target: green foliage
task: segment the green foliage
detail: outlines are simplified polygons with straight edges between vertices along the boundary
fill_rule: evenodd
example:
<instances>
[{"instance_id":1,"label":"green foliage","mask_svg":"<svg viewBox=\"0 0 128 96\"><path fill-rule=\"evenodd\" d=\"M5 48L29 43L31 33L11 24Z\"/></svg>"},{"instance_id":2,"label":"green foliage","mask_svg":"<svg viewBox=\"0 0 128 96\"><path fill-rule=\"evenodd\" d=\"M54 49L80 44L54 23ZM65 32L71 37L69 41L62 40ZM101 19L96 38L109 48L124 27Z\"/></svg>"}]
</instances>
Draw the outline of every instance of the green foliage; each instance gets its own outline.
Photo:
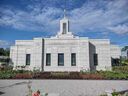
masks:
<instances>
[{"instance_id":1,"label":"green foliage","mask_svg":"<svg viewBox=\"0 0 128 96\"><path fill-rule=\"evenodd\" d=\"M115 79L113 80L118 79L120 80L124 79L128 80L128 66L116 66L112 68L112 71L98 71L99 74L103 74L101 75L107 79Z\"/></svg>"},{"instance_id":2,"label":"green foliage","mask_svg":"<svg viewBox=\"0 0 128 96\"><path fill-rule=\"evenodd\" d=\"M121 64L125 66L128 65L128 59L124 60L121 60Z\"/></svg>"},{"instance_id":3,"label":"green foliage","mask_svg":"<svg viewBox=\"0 0 128 96\"><path fill-rule=\"evenodd\" d=\"M4 69L6 70L1 70L0 73L0 79L11 79L16 78L14 77L18 74L31 74L32 72L31 71L19 70L15 71L17 70L8 69Z\"/></svg>"},{"instance_id":4,"label":"green foliage","mask_svg":"<svg viewBox=\"0 0 128 96\"><path fill-rule=\"evenodd\" d=\"M6 48L7 49L1 48L0 49L0 56L9 56L10 52L10 49Z\"/></svg>"},{"instance_id":5,"label":"green foliage","mask_svg":"<svg viewBox=\"0 0 128 96\"><path fill-rule=\"evenodd\" d=\"M85 74L85 78L87 78L87 77L91 79L104 79L115 80L119 80L126 79L124 80L128 79L128 73L127 72L117 71L95 71L97 72L84 73Z\"/></svg>"},{"instance_id":6,"label":"green foliage","mask_svg":"<svg viewBox=\"0 0 128 96\"><path fill-rule=\"evenodd\" d=\"M126 51L128 48L128 46L124 46L121 50L122 51Z\"/></svg>"},{"instance_id":7,"label":"green foliage","mask_svg":"<svg viewBox=\"0 0 128 96\"><path fill-rule=\"evenodd\" d=\"M115 92L114 93L113 91L112 96L119 96L119 93Z\"/></svg>"},{"instance_id":8,"label":"green foliage","mask_svg":"<svg viewBox=\"0 0 128 96\"><path fill-rule=\"evenodd\" d=\"M120 80L124 79L128 79L128 74L126 73L119 72L109 71L103 71L98 73L103 75L102 76L106 79L115 80L119 79Z\"/></svg>"},{"instance_id":9,"label":"green foliage","mask_svg":"<svg viewBox=\"0 0 128 96\"><path fill-rule=\"evenodd\" d=\"M0 79L8 79L12 78L17 74L13 71L11 70L3 70L5 71L0 71Z\"/></svg>"},{"instance_id":10,"label":"green foliage","mask_svg":"<svg viewBox=\"0 0 128 96\"><path fill-rule=\"evenodd\" d=\"M128 66L116 66L118 67L113 67L113 70L111 71L99 71L87 72L89 71L85 72L87 71L73 72L43 72L35 71L31 72L33 71L17 70L18 71L12 70L12 67L9 67L5 69L0 71L0 79L5 79L18 78L22 79L23 78L37 78L38 80L38 78L42 79L40 78L45 79L92 79L99 80L97 79L103 80L101 79L117 80L128 80Z\"/></svg>"},{"instance_id":11,"label":"green foliage","mask_svg":"<svg viewBox=\"0 0 128 96\"><path fill-rule=\"evenodd\" d=\"M71 77L69 76L71 75L67 72L52 72L50 75L51 78L62 79Z\"/></svg>"},{"instance_id":12,"label":"green foliage","mask_svg":"<svg viewBox=\"0 0 128 96\"><path fill-rule=\"evenodd\" d=\"M113 71L123 73L128 73L128 66L116 66L112 68Z\"/></svg>"},{"instance_id":13,"label":"green foliage","mask_svg":"<svg viewBox=\"0 0 128 96\"><path fill-rule=\"evenodd\" d=\"M4 56L5 55L4 50L4 48L0 48L0 56Z\"/></svg>"}]
</instances>

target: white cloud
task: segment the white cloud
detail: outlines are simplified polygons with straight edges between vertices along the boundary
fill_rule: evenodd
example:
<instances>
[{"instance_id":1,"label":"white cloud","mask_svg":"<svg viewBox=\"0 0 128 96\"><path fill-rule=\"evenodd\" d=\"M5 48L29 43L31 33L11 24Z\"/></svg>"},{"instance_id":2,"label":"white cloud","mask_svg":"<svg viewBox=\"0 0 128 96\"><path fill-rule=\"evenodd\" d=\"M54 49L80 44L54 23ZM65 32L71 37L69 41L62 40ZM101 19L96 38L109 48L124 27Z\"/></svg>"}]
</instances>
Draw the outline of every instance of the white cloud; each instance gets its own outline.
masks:
<instances>
[{"instance_id":1,"label":"white cloud","mask_svg":"<svg viewBox=\"0 0 128 96\"><path fill-rule=\"evenodd\" d=\"M29 13L24 11L18 10L12 11L14 10L8 9L1 9L3 12L3 14L1 18L0 19L0 25L3 26L10 26L16 29L23 30L38 31L44 31L48 32L46 31L50 32L51 30L55 30L57 29L57 25L56 27L57 23L59 26L59 19L56 19L55 16L56 14L60 14L62 11L59 9L55 8L51 8L47 7L48 8L45 8L41 10L37 8L33 8L35 9L33 11Z\"/></svg>"},{"instance_id":2,"label":"white cloud","mask_svg":"<svg viewBox=\"0 0 128 96\"><path fill-rule=\"evenodd\" d=\"M128 21L128 9L127 4L128 4L127 0L114 0L116 1L112 0L114 1L109 2L105 5L103 6L106 8L97 8L90 6L92 7L81 6L83 7L74 10L70 13L71 15L71 20L72 20L74 24L72 24L72 30L77 30L77 32L81 31L86 32L83 30L89 29L91 31L108 31L108 27L112 27L112 26L120 24L120 23ZM94 2L93 4L95 4Z\"/></svg>"},{"instance_id":3,"label":"white cloud","mask_svg":"<svg viewBox=\"0 0 128 96\"><path fill-rule=\"evenodd\" d=\"M110 30L118 34L123 34L128 33L128 26L124 25L120 25L113 27L109 27Z\"/></svg>"},{"instance_id":4,"label":"white cloud","mask_svg":"<svg viewBox=\"0 0 128 96\"><path fill-rule=\"evenodd\" d=\"M86 30L94 31L98 31L103 32L110 30L116 33L118 33L122 34L127 33L127 29L125 25L126 24L120 25L120 23L128 21L128 6L127 8L128 1L126 0L120 0L104 1L99 0L99 1L88 2L86 5L86 3L81 6L82 7L76 8L67 12L69 19L70 17L71 25L71 31L76 32L86 32ZM60 9L56 7L47 7L41 8L41 7L40 3L39 6L28 5L28 9L29 8L32 10L29 12L16 9L15 10L10 8L6 9L2 9L1 7L0 11L2 11L2 15L0 19L0 25L3 26L10 26L16 29L22 30L26 30L48 32L55 32L59 31L59 21L63 15L63 10ZM116 30L116 29L120 29L120 32ZM102 4L102 7L99 7L99 5L101 6ZM118 26L114 27L112 27L116 25ZM59 2L58 0L55 2Z\"/></svg>"},{"instance_id":5,"label":"white cloud","mask_svg":"<svg viewBox=\"0 0 128 96\"><path fill-rule=\"evenodd\" d=\"M12 45L12 43L8 41L4 40L0 40L0 48L8 47L8 46Z\"/></svg>"}]
</instances>

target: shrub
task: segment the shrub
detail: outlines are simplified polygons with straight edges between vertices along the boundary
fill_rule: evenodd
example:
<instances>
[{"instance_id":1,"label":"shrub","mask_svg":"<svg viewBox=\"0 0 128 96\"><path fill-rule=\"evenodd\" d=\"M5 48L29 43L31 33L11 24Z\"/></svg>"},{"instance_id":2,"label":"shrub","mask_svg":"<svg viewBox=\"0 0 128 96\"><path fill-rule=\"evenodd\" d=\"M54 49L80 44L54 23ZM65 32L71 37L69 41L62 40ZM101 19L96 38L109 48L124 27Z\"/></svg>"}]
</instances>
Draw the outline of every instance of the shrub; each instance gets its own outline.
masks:
<instances>
[{"instance_id":1,"label":"shrub","mask_svg":"<svg viewBox=\"0 0 128 96\"><path fill-rule=\"evenodd\" d=\"M82 79L82 77L81 77L79 72L70 72L70 79Z\"/></svg>"},{"instance_id":2,"label":"shrub","mask_svg":"<svg viewBox=\"0 0 128 96\"><path fill-rule=\"evenodd\" d=\"M50 75L51 79L69 79L70 78L70 74L67 72L52 72Z\"/></svg>"},{"instance_id":3,"label":"shrub","mask_svg":"<svg viewBox=\"0 0 128 96\"><path fill-rule=\"evenodd\" d=\"M117 72L128 73L128 66L116 66L112 68L112 70Z\"/></svg>"},{"instance_id":4,"label":"shrub","mask_svg":"<svg viewBox=\"0 0 128 96\"><path fill-rule=\"evenodd\" d=\"M119 96L119 93L115 92L114 93L113 91L112 96Z\"/></svg>"},{"instance_id":5,"label":"shrub","mask_svg":"<svg viewBox=\"0 0 128 96\"><path fill-rule=\"evenodd\" d=\"M29 79L33 78L32 74L30 73L19 73L15 75L14 79Z\"/></svg>"},{"instance_id":6,"label":"shrub","mask_svg":"<svg viewBox=\"0 0 128 96\"><path fill-rule=\"evenodd\" d=\"M50 72L41 72L39 73L34 73L34 78L45 79L49 79L50 77Z\"/></svg>"},{"instance_id":7,"label":"shrub","mask_svg":"<svg viewBox=\"0 0 128 96\"><path fill-rule=\"evenodd\" d=\"M84 79L97 79L95 80L100 79L100 80L103 79L105 78L100 74L96 73L89 73L87 74L81 74L81 77Z\"/></svg>"},{"instance_id":8,"label":"shrub","mask_svg":"<svg viewBox=\"0 0 128 96\"><path fill-rule=\"evenodd\" d=\"M14 77L15 75L15 73L11 70L8 70L4 71L0 71L0 79L9 79Z\"/></svg>"},{"instance_id":9,"label":"shrub","mask_svg":"<svg viewBox=\"0 0 128 96\"><path fill-rule=\"evenodd\" d=\"M18 77L18 74L31 74L32 75L32 72L31 71L23 71L23 70L21 71L21 70L18 70L16 71L16 70L2 70L2 71L0 71L0 79L12 79L12 78L14 79L15 78ZM26 76L26 78L30 78L30 76L28 75L28 77ZM23 75L23 78L25 78ZM20 79L20 78L17 78L17 79ZM32 77L31 77L32 78Z\"/></svg>"},{"instance_id":10,"label":"shrub","mask_svg":"<svg viewBox=\"0 0 128 96\"><path fill-rule=\"evenodd\" d=\"M86 71L76 72L45 72L33 71L35 72L20 70L16 70L18 71L9 69L7 70L1 70L0 73L0 79L12 79L10 78L19 79L32 79L30 78L38 79L36 78L41 79L97 79L95 80L100 79L100 80L103 79L111 79L109 80L114 79L114 80L118 79L121 80L123 79L128 80L128 66L119 66L117 67L113 67L113 71L96 71L90 72Z\"/></svg>"},{"instance_id":11,"label":"shrub","mask_svg":"<svg viewBox=\"0 0 128 96\"><path fill-rule=\"evenodd\" d=\"M126 73L117 72L109 71L101 71L103 72L98 72L106 79L111 79L109 80L113 79L116 80L117 79L121 80L122 79L128 79L128 74Z\"/></svg>"}]
</instances>

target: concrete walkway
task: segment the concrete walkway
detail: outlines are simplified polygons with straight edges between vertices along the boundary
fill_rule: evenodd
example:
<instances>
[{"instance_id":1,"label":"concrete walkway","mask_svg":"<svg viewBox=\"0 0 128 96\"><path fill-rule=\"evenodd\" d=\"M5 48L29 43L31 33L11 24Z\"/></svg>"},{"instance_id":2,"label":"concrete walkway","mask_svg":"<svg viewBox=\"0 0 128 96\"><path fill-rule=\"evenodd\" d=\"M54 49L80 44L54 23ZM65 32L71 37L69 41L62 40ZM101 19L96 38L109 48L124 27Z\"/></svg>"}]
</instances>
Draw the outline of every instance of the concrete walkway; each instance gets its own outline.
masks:
<instances>
[{"instance_id":1,"label":"concrete walkway","mask_svg":"<svg viewBox=\"0 0 128 96\"><path fill-rule=\"evenodd\" d=\"M35 91L39 89L41 92L42 93L46 92L52 94L60 94L60 96L99 96L101 94L105 93L105 91L110 91L114 89L117 91L126 90L128 89L128 81L115 80L29 80L31 81L32 81L31 86L32 84L32 91ZM27 84L26 82L30 81L28 80L4 80L0 80L0 92L4 92L5 93L0 95L1 96L26 96L26 95L28 92Z\"/></svg>"}]
</instances>

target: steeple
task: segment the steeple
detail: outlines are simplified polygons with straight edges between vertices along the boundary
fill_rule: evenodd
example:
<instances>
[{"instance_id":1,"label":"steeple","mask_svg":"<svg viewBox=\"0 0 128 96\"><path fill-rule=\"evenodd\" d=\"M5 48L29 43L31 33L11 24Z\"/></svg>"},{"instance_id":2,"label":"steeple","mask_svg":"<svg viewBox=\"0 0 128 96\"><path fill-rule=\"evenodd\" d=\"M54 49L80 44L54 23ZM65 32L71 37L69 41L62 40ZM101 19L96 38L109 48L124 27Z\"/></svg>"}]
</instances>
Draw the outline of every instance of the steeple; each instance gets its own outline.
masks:
<instances>
[{"instance_id":1,"label":"steeple","mask_svg":"<svg viewBox=\"0 0 128 96\"><path fill-rule=\"evenodd\" d=\"M74 34L73 36L72 32L69 31L69 22L67 14L66 5L66 0L65 1L65 7L63 11L63 17L60 21L60 30L57 34L56 37L59 38L74 38Z\"/></svg>"},{"instance_id":2,"label":"steeple","mask_svg":"<svg viewBox=\"0 0 128 96\"><path fill-rule=\"evenodd\" d=\"M66 18L66 9L64 9L64 18Z\"/></svg>"},{"instance_id":3,"label":"steeple","mask_svg":"<svg viewBox=\"0 0 128 96\"><path fill-rule=\"evenodd\" d=\"M68 21L66 10L64 9L63 13L63 17L60 21L60 30L56 36L58 38L74 38L74 34L73 36L72 32L69 31L69 19Z\"/></svg>"},{"instance_id":4,"label":"steeple","mask_svg":"<svg viewBox=\"0 0 128 96\"><path fill-rule=\"evenodd\" d=\"M61 34L67 34L69 31L69 21L66 16L66 10L64 8L64 16L62 20L60 20L60 30Z\"/></svg>"}]
</instances>

